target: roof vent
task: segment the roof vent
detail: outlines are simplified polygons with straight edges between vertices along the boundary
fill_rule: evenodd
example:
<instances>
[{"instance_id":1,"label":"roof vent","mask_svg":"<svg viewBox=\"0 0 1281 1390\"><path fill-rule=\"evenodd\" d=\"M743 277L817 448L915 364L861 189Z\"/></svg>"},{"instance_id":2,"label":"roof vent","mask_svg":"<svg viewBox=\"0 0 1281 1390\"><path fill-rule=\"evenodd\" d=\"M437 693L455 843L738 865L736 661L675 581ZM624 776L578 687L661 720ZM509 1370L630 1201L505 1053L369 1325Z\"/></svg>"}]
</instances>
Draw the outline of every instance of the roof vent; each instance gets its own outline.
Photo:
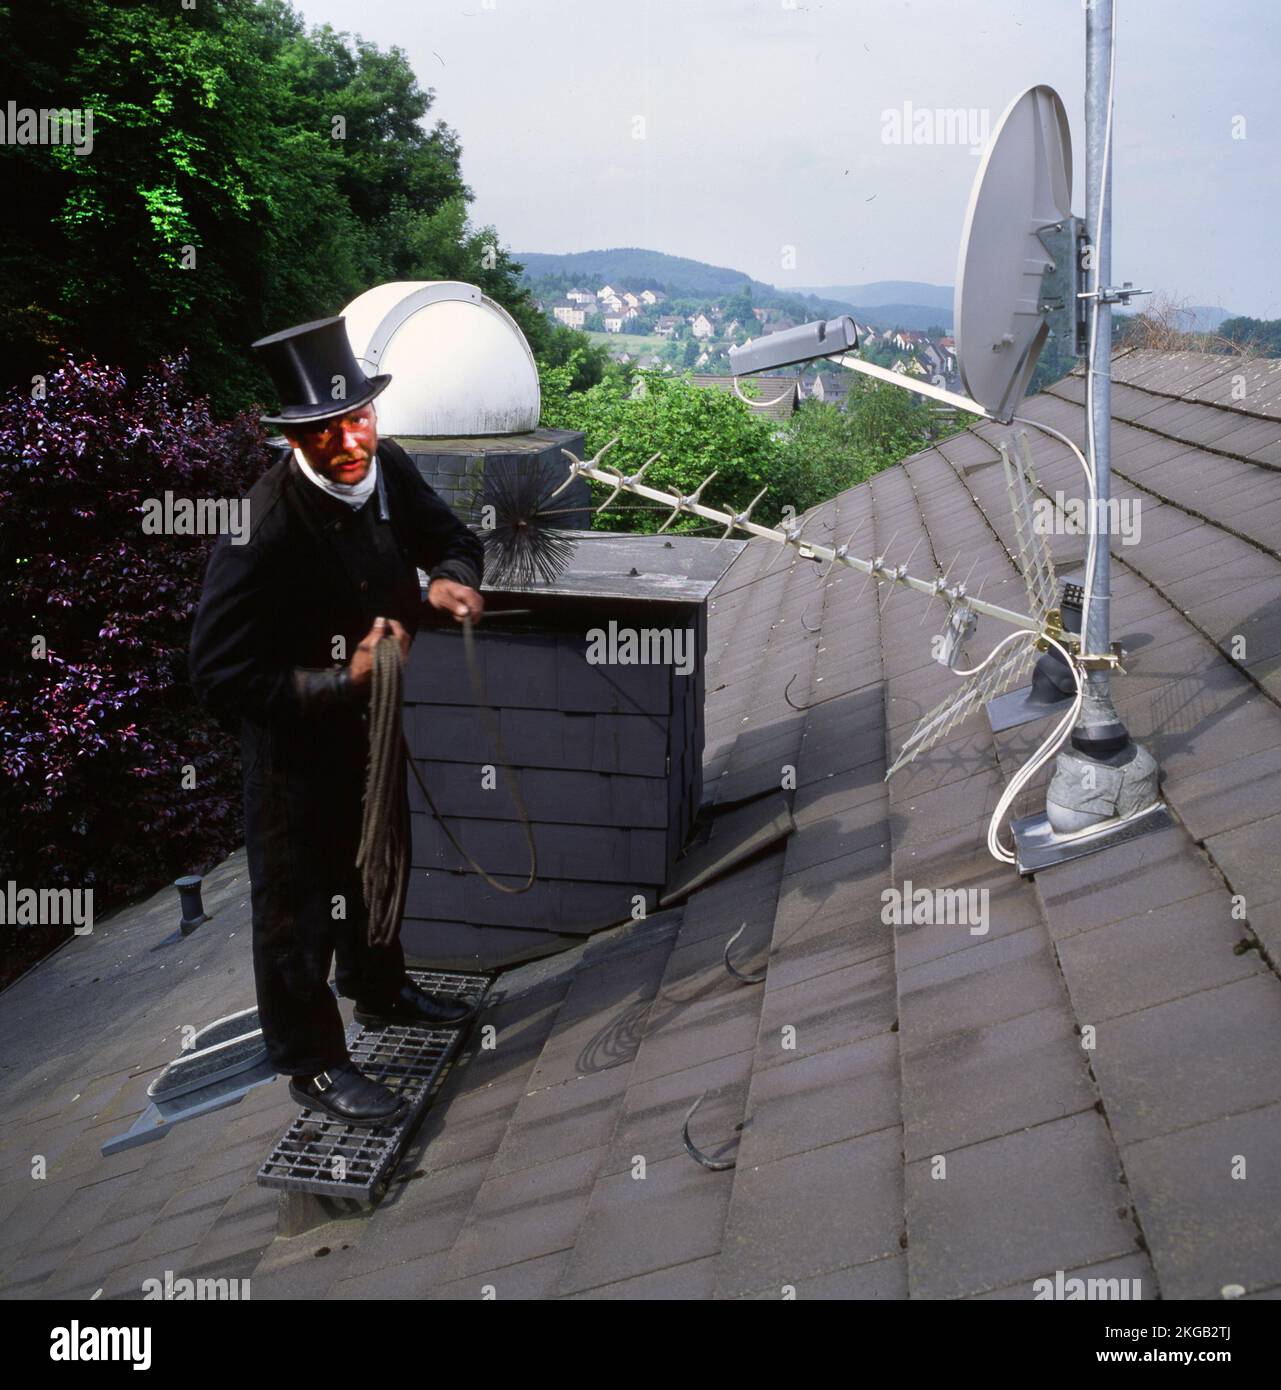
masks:
<instances>
[{"instance_id":1,"label":"roof vent","mask_svg":"<svg viewBox=\"0 0 1281 1390\"><path fill-rule=\"evenodd\" d=\"M146 1089L150 1104L127 1131L108 1140L100 1149L103 1156L158 1139L179 1123L238 1102L253 1087L275 1079L276 1072L265 1051L257 1008L250 1008L219 1019L198 1030L176 1059L165 1066Z\"/></svg>"}]
</instances>

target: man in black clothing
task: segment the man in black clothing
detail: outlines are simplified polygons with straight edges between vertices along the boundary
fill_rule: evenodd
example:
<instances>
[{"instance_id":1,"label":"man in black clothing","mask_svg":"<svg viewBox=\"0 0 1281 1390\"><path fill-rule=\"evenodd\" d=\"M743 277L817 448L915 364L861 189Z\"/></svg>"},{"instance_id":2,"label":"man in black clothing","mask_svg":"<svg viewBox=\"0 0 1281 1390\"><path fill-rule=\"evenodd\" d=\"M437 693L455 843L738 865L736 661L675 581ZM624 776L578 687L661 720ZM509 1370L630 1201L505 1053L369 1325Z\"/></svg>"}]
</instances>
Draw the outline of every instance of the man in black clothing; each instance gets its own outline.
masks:
<instances>
[{"instance_id":1,"label":"man in black clothing","mask_svg":"<svg viewBox=\"0 0 1281 1390\"><path fill-rule=\"evenodd\" d=\"M472 1013L461 1001L427 994L407 979L400 941L371 947L356 853L360 835L367 741L365 713L374 645L388 633L398 641L403 662L418 624L421 601L417 567L429 572L428 603L458 619L481 616L482 544L428 485L396 442L378 438L375 399L390 377L366 377L354 358L341 317L290 329L255 343L286 405L263 423L279 426L292 446L249 492L249 537L240 545L223 535L212 550L188 655L193 688L207 709L241 724L246 846L252 890L254 968L266 1051L300 1102L356 1124L386 1124L404 1112L397 1095L354 1068L327 975L336 954L338 992L355 1000L358 1021L456 1025Z\"/></svg>"}]
</instances>

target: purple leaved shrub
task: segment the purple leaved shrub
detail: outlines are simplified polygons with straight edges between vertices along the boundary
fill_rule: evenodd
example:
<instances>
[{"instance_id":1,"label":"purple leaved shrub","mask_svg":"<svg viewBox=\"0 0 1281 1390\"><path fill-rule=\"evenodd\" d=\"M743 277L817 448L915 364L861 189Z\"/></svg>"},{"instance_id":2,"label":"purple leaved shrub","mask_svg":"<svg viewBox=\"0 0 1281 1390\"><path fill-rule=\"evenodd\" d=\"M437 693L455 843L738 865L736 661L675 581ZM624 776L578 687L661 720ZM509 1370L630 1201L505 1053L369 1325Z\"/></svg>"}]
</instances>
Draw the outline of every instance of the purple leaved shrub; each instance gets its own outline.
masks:
<instances>
[{"instance_id":1,"label":"purple leaved shrub","mask_svg":"<svg viewBox=\"0 0 1281 1390\"><path fill-rule=\"evenodd\" d=\"M259 424L248 414L221 423L184 389L185 359L178 357L131 384L121 371L95 362L68 360L50 376L42 399L13 390L0 404L0 684L0 893L11 879L23 888L92 888L95 918L139 893L155 889L179 873L205 870L236 846L241 837L238 744L195 703L187 678L186 650L213 535L146 534L146 504L162 499L242 497L270 463ZM10 978L67 934L66 928L4 927L0 978Z\"/></svg>"}]
</instances>

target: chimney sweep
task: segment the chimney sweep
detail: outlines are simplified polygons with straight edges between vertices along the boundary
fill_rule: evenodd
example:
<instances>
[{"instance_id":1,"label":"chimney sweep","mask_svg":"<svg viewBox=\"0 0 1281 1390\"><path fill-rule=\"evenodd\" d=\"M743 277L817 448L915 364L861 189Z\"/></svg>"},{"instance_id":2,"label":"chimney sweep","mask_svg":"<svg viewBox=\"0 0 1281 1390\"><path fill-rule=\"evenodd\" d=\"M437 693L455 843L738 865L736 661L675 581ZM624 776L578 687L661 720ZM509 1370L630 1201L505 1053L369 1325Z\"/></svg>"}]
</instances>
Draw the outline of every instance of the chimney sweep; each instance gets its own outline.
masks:
<instances>
[{"instance_id":1,"label":"chimney sweep","mask_svg":"<svg viewBox=\"0 0 1281 1390\"><path fill-rule=\"evenodd\" d=\"M338 991L356 1001L356 1017L366 1025L387 1022L458 1026L475 1006L424 992L408 980L397 930L384 944L371 943L358 859L367 753L367 706L376 644L394 637L402 662L416 633L421 601L416 568L429 573L428 604L464 623L482 614L482 544L424 480L398 443L378 437L375 401L391 376L366 377L353 354L342 316L289 328L253 343L284 404L262 423L280 427L291 447L250 490L250 538L238 546L221 536L211 555L188 654L193 688L208 710L241 724L246 844L252 888L253 954L260 1019L268 1055L299 1103L355 1125L388 1125L405 1113L397 1093L363 1075L349 1058L341 1016L327 982L336 955ZM407 799L401 766L397 794Z\"/></svg>"}]
</instances>

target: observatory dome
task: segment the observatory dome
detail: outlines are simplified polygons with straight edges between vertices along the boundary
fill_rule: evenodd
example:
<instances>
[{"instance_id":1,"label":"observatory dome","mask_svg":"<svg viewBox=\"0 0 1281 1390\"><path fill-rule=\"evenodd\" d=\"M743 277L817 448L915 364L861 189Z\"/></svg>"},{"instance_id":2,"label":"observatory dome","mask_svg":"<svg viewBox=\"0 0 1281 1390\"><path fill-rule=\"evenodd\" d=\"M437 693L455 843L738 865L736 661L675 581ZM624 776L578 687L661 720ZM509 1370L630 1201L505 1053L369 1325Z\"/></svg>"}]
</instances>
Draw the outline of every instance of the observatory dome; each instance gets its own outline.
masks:
<instances>
[{"instance_id":1,"label":"observatory dome","mask_svg":"<svg viewBox=\"0 0 1281 1390\"><path fill-rule=\"evenodd\" d=\"M394 379L377 401L380 433L399 437L455 437L521 433L538 429L541 394L534 357L516 320L475 285L450 281L389 282L364 292L343 309L347 332L357 358L368 375L387 373Z\"/></svg>"}]
</instances>

